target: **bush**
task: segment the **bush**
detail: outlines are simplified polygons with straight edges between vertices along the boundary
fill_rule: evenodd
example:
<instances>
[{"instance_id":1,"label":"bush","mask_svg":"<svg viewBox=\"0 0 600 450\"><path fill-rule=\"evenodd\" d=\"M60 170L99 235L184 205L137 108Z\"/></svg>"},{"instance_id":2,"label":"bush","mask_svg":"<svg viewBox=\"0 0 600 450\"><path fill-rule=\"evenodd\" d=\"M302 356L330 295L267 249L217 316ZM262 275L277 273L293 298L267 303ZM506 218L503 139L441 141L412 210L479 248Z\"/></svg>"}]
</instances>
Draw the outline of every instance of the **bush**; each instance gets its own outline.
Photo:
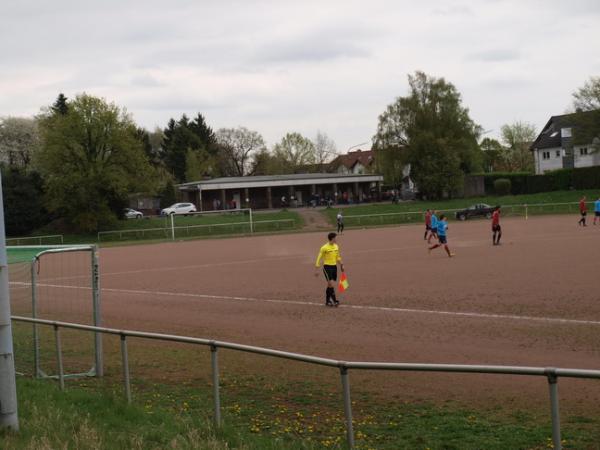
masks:
<instances>
[{"instance_id":1,"label":"bush","mask_svg":"<svg viewBox=\"0 0 600 450\"><path fill-rule=\"evenodd\" d=\"M511 192L511 180L506 178L499 178L494 181L494 191L496 195L502 196L509 195Z\"/></svg>"},{"instance_id":2,"label":"bush","mask_svg":"<svg viewBox=\"0 0 600 450\"><path fill-rule=\"evenodd\" d=\"M600 166L594 166L596 167L591 167L575 169L573 172L572 184L574 188L578 190L591 189L595 189L600 188Z\"/></svg>"}]
</instances>

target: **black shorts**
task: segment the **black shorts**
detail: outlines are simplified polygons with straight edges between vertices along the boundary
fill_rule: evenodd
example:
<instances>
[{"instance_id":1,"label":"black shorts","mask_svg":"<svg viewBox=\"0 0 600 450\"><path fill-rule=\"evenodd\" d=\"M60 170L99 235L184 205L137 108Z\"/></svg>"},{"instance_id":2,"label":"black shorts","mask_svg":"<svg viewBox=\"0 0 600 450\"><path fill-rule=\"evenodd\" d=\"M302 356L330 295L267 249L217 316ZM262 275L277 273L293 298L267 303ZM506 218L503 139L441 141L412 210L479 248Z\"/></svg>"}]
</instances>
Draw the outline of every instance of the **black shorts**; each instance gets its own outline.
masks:
<instances>
[{"instance_id":1,"label":"black shorts","mask_svg":"<svg viewBox=\"0 0 600 450\"><path fill-rule=\"evenodd\" d=\"M442 244L447 244L447 237L445 236L438 236L439 240L439 243Z\"/></svg>"},{"instance_id":2,"label":"black shorts","mask_svg":"<svg viewBox=\"0 0 600 450\"><path fill-rule=\"evenodd\" d=\"M426 231L431 231L431 226L430 225L426 225Z\"/></svg>"},{"instance_id":3,"label":"black shorts","mask_svg":"<svg viewBox=\"0 0 600 450\"><path fill-rule=\"evenodd\" d=\"M431 233L436 236L438 235L437 230L437 228L431 228Z\"/></svg>"},{"instance_id":4,"label":"black shorts","mask_svg":"<svg viewBox=\"0 0 600 450\"><path fill-rule=\"evenodd\" d=\"M583 217L587 216L587 212L586 211L582 211L580 212L582 217Z\"/></svg>"},{"instance_id":5,"label":"black shorts","mask_svg":"<svg viewBox=\"0 0 600 450\"><path fill-rule=\"evenodd\" d=\"M336 266L324 265L323 270L325 277L327 281L337 281L337 264Z\"/></svg>"},{"instance_id":6,"label":"black shorts","mask_svg":"<svg viewBox=\"0 0 600 450\"><path fill-rule=\"evenodd\" d=\"M600 211L595 211L595 215L596 217L600 217Z\"/></svg>"},{"instance_id":7,"label":"black shorts","mask_svg":"<svg viewBox=\"0 0 600 450\"><path fill-rule=\"evenodd\" d=\"M495 232L499 232L501 231L501 227L498 223L498 225L493 225L492 227L492 231Z\"/></svg>"}]
</instances>

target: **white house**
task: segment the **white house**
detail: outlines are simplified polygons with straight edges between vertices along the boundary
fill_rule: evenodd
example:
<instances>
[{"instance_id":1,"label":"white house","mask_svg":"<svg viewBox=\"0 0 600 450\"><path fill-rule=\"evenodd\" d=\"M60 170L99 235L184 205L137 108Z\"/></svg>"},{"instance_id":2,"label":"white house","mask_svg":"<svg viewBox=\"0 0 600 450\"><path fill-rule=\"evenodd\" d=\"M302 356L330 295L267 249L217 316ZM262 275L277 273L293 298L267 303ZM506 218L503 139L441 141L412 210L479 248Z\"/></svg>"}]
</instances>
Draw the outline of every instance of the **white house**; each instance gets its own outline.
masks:
<instances>
[{"instance_id":1,"label":"white house","mask_svg":"<svg viewBox=\"0 0 600 450\"><path fill-rule=\"evenodd\" d=\"M542 174L548 171L565 168L580 168L600 165L600 138L600 110L581 112L551 117L535 141L531 144L530 149L533 153L535 162L535 174Z\"/></svg>"}]
</instances>

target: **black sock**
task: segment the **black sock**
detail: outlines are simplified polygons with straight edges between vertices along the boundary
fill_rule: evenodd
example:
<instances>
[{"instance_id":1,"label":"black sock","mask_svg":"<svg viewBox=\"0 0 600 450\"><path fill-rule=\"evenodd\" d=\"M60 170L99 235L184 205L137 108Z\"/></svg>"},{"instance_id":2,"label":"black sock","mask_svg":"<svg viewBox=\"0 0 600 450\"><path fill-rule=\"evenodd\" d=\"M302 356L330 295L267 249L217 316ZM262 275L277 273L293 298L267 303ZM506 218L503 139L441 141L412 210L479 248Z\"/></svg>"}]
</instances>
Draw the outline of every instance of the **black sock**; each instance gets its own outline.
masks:
<instances>
[{"instance_id":1,"label":"black sock","mask_svg":"<svg viewBox=\"0 0 600 450\"><path fill-rule=\"evenodd\" d=\"M331 288L331 298L335 304L336 303L337 303L336 295L335 293L335 289L333 288Z\"/></svg>"},{"instance_id":2,"label":"black sock","mask_svg":"<svg viewBox=\"0 0 600 450\"><path fill-rule=\"evenodd\" d=\"M330 303L330 298L332 295L333 288L327 287L326 290L326 303Z\"/></svg>"}]
</instances>

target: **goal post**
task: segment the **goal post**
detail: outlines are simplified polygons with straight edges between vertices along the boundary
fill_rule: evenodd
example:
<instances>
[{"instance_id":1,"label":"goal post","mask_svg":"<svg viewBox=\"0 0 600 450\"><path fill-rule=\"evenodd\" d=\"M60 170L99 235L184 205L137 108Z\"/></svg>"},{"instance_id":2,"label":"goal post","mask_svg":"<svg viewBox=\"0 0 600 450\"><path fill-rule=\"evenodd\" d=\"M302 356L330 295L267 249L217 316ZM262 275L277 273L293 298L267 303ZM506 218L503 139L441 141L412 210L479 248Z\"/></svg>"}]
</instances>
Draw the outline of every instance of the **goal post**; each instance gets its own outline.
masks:
<instances>
[{"instance_id":1,"label":"goal post","mask_svg":"<svg viewBox=\"0 0 600 450\"><path fill-rule=\"evenodd\" d=\"M173 213L169 215L169 224L171 240L176 240L178 235L182 237L204 235L219 234L226 234L237 231L254 233L255 229L254 223L253 212L251 208L240 208L242 209L219 210L198 212L182 213Z\"/></svg>"},{"instance_id":2,"label":"goal post","mask_svg":"<svg viewBox=\"0 0 600 450\"><path fill-rule=\"evenodd\" d=\"M87 322L95 326L102 326L98 249L95 245L56 245L54 246L28 246L8 247L9 262L15 267L15 280L11 282L15 289L30 287L30 312L32 318L45 318L51 320L65 320L65 314L70 314L69 321ZM68 377L87 376L103 376L102 333L93 333L93 358L92 367L87 371L69 374ZM36 377L54 377L43 370L40 360L42 348L38 326L34 322L32 326L33 348L33 370ZM16 300L16 305L24 310L26 303L27 289ZM43 276L39 276L42 268ZM42 310L44 317L40 317Z\"/></svg>"}]
</instances>

